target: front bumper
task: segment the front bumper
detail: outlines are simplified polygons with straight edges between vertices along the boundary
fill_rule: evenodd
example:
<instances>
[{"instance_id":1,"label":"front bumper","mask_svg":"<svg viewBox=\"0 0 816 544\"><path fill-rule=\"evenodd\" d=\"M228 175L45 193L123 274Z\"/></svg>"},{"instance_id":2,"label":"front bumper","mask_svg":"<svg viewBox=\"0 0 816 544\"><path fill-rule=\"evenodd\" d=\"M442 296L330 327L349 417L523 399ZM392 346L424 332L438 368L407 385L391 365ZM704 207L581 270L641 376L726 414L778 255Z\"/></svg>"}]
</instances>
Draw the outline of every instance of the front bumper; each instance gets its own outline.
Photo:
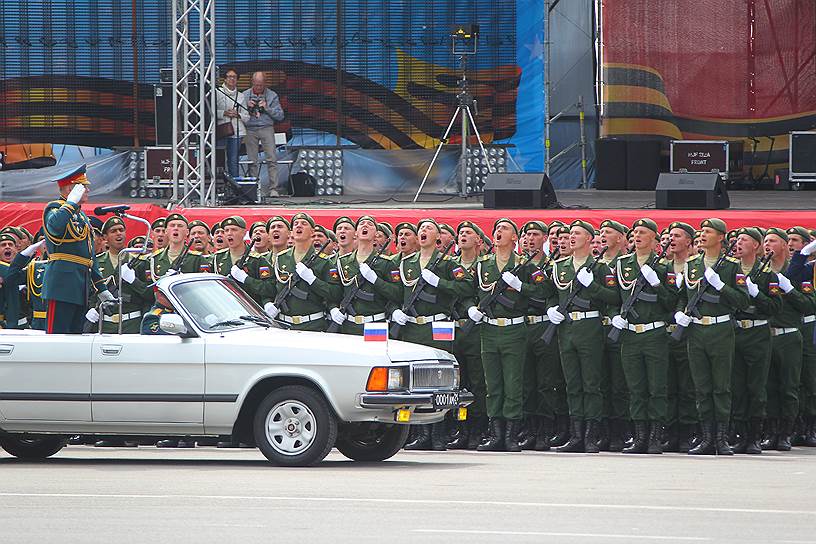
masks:
<instances>
[{"instance_id":1,"label":"front bumper","mask_svg":"<svg viewBox=\"0 0 816 544\"><path fill-rule=\"evenodd\" d=\"M360 395L360 405L362 408L379 409L390 407L396 410L400 408L407 407L415 408L416 411L425 412L429 411L434 412L440 412L450 408L434 410L432 398L435 391L421 393L401 392L373 393L364 393ZM474 395L470 392L464 389L459 391L459 401L458 406L466 406L474 402Z\"/></svg>"}]
</instances>

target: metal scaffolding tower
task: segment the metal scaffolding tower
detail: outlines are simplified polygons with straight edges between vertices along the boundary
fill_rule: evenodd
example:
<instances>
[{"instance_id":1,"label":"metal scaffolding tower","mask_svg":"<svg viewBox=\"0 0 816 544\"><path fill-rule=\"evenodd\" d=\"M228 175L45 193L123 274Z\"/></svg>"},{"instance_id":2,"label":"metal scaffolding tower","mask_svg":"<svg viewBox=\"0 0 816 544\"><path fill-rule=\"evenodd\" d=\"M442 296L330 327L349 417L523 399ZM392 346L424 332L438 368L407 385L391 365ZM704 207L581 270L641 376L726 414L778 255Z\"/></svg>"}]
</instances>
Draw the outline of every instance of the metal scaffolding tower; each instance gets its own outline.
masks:
<instances>
[{"instance_id":1,"label":"metal scaffolding tower","mask_svg":"<svg viewBox=\"0 0 816 544\"><path fill-rule=\"evenodd\" d=\"M215 91L216 86L215 43L215 0L172 0L173 36L173 110L175 114L173 121L173 203L177 205L215 205Z\"/></svg>"}]
</instances>

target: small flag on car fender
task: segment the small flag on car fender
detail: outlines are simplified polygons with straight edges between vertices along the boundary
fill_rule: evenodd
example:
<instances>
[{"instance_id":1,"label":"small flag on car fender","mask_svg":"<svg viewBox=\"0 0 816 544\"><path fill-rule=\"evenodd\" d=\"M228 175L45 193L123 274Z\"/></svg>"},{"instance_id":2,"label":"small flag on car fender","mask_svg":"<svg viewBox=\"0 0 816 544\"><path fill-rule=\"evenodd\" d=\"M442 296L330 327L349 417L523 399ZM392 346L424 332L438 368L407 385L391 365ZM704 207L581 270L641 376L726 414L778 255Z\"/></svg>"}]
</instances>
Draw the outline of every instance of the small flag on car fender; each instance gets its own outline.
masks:
<instances>
[{"instance_id":1,"label":"small flag on car fender","mask_svg":"<svg viewBox=\"0 0 816 544\"><path fill-rule=\"evenodd\" d=\"M388 335L388 324L383 322L364 323L364 341L387 341Z\"/></svg>"},{"instance_id":2,"label":"small flag on car fender","mask_svg":"<svg viewBox=\"0 0 816 544\"><path fill-rule=\"evenodd\" d=\"M434 321L432 324L432 337L434 341L454 341L454 322L450 321L438 322Z\"/></svg>"}]
</instances>

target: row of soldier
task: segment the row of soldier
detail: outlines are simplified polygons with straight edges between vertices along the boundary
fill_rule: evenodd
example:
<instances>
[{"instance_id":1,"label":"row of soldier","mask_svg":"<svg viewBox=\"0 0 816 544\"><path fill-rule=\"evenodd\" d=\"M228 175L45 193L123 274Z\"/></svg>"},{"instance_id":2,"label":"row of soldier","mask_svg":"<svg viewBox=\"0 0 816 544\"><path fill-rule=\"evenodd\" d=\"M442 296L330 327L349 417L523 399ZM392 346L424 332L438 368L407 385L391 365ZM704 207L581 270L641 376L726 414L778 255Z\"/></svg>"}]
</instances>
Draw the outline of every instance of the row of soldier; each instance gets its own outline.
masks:
<instances>
[{"instance_id":1,"label":"row of soldier","mask_svg":"<svg viewBox=\"0 0 816 544\"><path fill-rule=\"evenodd\" d=\"M704 221L698 230L677 221L661 233L651 219L638 220L631 228L609 219L598 228L583 220L569 224L532 221L519 228L509 219L497 219L490 238L475 224L465 220L454 229L430 219L390 227L371 216L338 218L330 231L299 212L290 219L278 216L248 226L241 217L229 217L212 227L176 214L153 223L152 251L119 264L118 253L126 244L126 224L116 216L98 226L99 243L107 247L94 258L104 282L112 289L119 270L123 284L123 314L99 315L92 300L85 316L90 321L101 319L105 331L139 332L142 315L156 303L150 286L164 274L179 272L215 272L233 277L271 316L299 330L325 331L330 326L348 334L362 334L365 322L389 320L399 325L399 338L453 351L461 365L463 382L476 396L467 424L417 427L406 447L412 449L474 448L484 450L623 451L633 453L680 451L703 454L760 453L763 448L789 449L792 442L816 446L816 358L812 338L816 311L809 255L816 252L811 233L804 228L728 230L718 218ZM32 327L46 315L36 308L38 268L47 261L34 259L36 243L12 259L5 273L7 298L12 282L31 306ZM459 328L453 343L433 340L432 322L455 320ZM8 228L0 236L0 258L7 262L5 238L25 246ZM289 300L276 300L282 288L294 282ZM548 343L543 337L549 327L557 327L557 337ZM12 318L6 301L6 324L12 327L22 312ZM440 255L454 241L456 254ZM685 336L671 335L679 327L688 332ZM610 339L612 329L620 331L618 340ZM396 253L389 251L395 234Z\"/></svg>"}]
</instances>

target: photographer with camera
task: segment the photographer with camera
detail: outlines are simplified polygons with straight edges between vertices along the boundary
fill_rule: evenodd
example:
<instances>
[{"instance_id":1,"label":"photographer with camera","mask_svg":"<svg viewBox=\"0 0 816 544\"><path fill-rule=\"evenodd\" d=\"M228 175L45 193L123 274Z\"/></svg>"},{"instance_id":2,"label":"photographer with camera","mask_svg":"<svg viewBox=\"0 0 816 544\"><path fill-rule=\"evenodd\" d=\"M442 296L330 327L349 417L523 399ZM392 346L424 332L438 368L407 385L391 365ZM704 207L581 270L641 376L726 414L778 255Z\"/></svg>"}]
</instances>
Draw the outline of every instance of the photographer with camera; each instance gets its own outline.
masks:
<instances>
[{"instance_id":1,"label":"photographer with camera","mask_svg":"<svg viewBox=\"0 0 816 544\"><path fill-rule=\"evenodd\" d=\"M258 157L259 151L259 142L261 142L265 153L270 185L269 197L279 197L277 182L275 154L274 122L283 120L284 114L277 94L266 87L264 71L256 71L252 77L252 87L246 90L243 94L249 113L249 119L245 122L246 128L245 143L248 157L252 162L249 174L254 177L258 177L260 169ZM288 189L283 189L282 192L288 193Z\"/></svg>"},{"instance_id":2,"label":"photographer with camera","mask_svg":"<svg viewBox=\"0 0 816 544\"><path fill-rule=\"evenodd\" d=\"M238 72L230 67L225 73L224 82L216 97L218 147L225 147L227 171L232 178L239 176L239 158L241 138L246 134L245 122L249 119L246 100L243 93L237 89Z\"/></svg>"}]
</instances>

